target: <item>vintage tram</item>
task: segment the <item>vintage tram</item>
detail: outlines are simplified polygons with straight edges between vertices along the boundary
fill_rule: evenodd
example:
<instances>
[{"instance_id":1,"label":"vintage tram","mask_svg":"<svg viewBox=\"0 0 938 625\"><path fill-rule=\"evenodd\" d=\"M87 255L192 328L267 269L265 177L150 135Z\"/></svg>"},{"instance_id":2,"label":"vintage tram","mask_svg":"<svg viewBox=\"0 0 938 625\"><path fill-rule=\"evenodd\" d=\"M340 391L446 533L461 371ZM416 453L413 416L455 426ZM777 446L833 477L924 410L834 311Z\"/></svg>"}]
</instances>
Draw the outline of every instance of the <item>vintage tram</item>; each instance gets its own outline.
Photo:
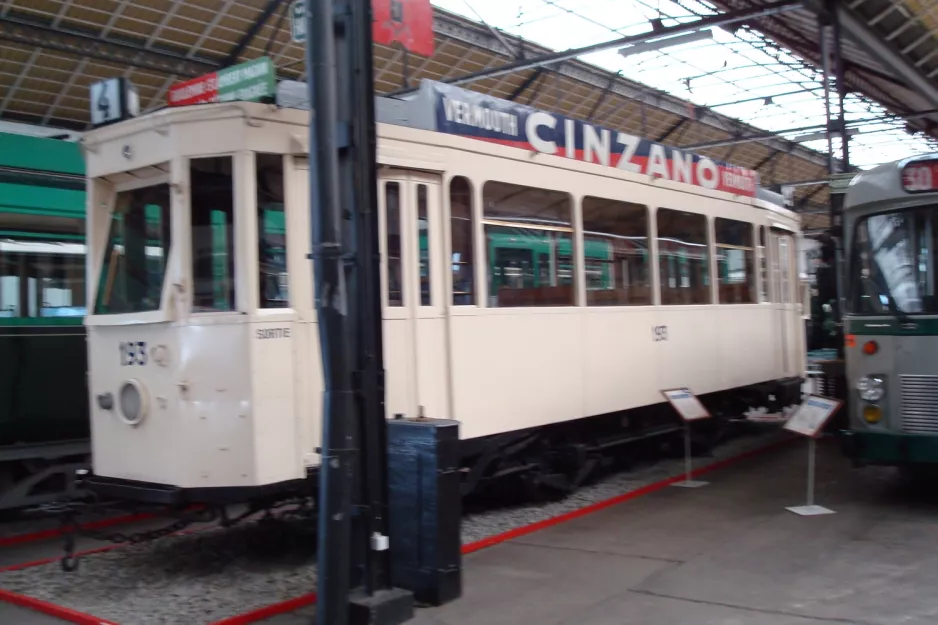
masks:
<instances>
[{"instance_id":1,"label":"vintage tram","mask_svg":"<svg viewBox=\"0 0 938 625\"><path fill-rule=\"evenodd\" d=\"M377 99L378 190L387 413L452 418L460 422L464 491L509 476L572 490L606 455L637 440L679 434L682 425L662 401L660 389L687 386L712 405L798 404L805 359L795 251L800 218L758 187L756 174L629 135L428 80L413 99ZM91 131L84 137L88 176L87 238L89 393L94 466L84 483L107 497L171 504L238 501L289 491L308 480L319 464L322 377L310 251L308 110L249 101L169 108Z\"/></svg>"}]
</instances>

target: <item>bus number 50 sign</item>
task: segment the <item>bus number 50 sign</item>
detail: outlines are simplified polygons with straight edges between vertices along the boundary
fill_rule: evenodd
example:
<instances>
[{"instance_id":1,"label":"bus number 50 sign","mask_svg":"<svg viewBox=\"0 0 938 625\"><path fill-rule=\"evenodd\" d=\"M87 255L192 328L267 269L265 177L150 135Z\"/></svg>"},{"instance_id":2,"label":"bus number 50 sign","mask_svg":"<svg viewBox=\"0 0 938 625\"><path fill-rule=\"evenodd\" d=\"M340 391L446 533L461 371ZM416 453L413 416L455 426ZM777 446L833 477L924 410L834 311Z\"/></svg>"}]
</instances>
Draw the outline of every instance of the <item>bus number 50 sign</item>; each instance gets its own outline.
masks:
<instances>
[{"instance_id":1,"label":"bus number 50 sign","mask_svg":"<svg viewBox=\"0 0 938 625\"><path fill-rule=\"evenodd\" d=\"M903 187L906 192L930 192L936 190L935 183L936 175L938 167L938 161L919 161L910 163L904 167L901 174Z\"/></svg>"}]
</instances>

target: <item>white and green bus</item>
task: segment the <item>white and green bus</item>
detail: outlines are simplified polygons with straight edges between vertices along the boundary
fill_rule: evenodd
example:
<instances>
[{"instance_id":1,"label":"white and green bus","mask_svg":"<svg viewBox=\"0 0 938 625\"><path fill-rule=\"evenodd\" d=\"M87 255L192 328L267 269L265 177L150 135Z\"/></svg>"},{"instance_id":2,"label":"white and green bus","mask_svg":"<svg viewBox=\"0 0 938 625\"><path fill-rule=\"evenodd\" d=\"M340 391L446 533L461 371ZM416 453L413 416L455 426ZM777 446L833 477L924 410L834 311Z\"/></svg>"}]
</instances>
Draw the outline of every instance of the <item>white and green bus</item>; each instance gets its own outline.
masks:
<instances>
[{"instance_id":1,"label":"white and green bus","mask_svg":"<svg viewBox=\"0 0 938 625\"><path fill-rule=\"evenodd\" d=\"M857 175L851 182L844 201L845 289L845 350L848 387L849 425L843 436L845 452L859 465L873 464L909 467L938 463L938 281L935 254L938 249L938 153L889 163Z\"/></svg>"}]
</instances>

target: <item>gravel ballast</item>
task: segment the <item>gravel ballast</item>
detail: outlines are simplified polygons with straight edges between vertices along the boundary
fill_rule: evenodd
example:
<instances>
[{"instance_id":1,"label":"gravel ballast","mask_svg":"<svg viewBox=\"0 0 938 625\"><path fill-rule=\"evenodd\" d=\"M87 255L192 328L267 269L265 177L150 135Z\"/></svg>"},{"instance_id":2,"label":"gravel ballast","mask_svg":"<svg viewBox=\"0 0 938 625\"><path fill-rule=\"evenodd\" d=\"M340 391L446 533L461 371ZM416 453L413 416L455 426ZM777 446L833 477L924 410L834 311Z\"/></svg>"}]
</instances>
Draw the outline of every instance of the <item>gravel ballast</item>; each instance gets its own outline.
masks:
<instances>
[{"instance_id":1,"label":"gravel ballast","mask_svg":"<svg viewBox=\"0 0 938 625\"><path fill-rule=\"evenodd\" d=\"M295 521L271 520L244 524L228 530L214 528L187 535L172 536L150 543L129 546L83 557L78 572L67 574L55 563L0 574L0 588L44 600L124 625L202 625L312 592L316 587L315 537L310 529ZM558 502L515 506L468 515L463 519L462 540L466 544L582 508L632 491L683 473L683 458L671 458L611 475ZM711 457L694 459L694 467L703 467L789 437L788 433L772 428L762 433L735 439L718 446Z\"/></svg>"}]
</instances>

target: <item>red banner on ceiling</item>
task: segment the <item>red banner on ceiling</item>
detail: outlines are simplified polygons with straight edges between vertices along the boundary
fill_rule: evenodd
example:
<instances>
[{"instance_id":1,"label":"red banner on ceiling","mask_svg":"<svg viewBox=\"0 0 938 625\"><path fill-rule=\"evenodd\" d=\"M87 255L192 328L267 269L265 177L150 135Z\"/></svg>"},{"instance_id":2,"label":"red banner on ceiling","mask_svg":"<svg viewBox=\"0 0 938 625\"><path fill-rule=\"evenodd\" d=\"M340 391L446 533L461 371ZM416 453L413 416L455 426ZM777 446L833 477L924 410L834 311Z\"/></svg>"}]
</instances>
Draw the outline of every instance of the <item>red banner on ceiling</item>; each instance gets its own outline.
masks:
<instances>
[{"instance_id":1,"label":"red banner on ceiling","mask_svg":"<svg viewBox=\"0 0 938 625\"><path fill-rule=\"evenodd\" d=\"M434 54L433 9L429 0L372 0L373 20L373 39L375 43L390 45L396 42L412 53L428 57Z\"/></svg>"}]
</instances>

